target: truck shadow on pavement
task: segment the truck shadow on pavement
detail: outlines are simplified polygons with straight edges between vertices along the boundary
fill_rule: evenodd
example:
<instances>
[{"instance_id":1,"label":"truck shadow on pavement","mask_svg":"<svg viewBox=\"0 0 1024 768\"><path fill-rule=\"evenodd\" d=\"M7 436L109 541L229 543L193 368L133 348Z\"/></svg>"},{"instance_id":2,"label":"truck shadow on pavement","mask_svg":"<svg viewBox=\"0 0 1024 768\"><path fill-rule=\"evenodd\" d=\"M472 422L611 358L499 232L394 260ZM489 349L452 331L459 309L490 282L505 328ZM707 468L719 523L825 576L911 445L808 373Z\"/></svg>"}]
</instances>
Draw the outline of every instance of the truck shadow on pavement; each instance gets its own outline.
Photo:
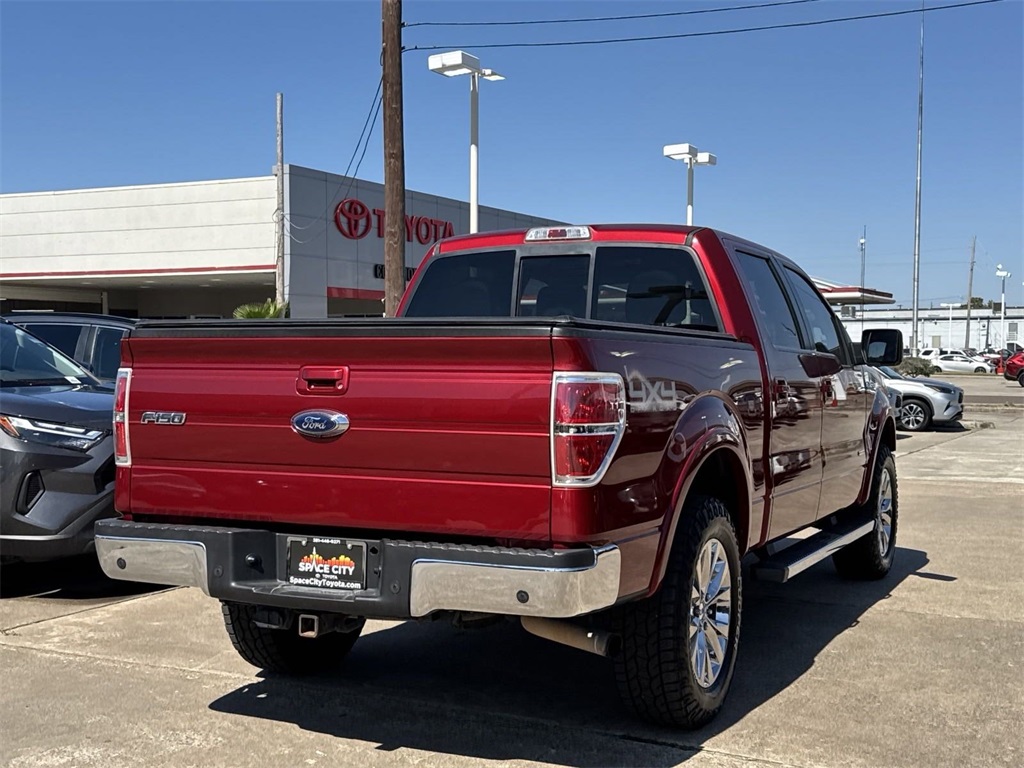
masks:
<instances>
[{"instance_id":1,"label":"truck shadow on pavement","mask_svg":"<svg viewBox=\"0 0 1024 768\"><path fill-rule=\"evenodd\" d=\"M45 562L17 562L3 565L0 574L0 599L9 599L30 597L69 600L93 600L137 595L167 588L163 586L109 579L103 572L94 553Z\"/></svg>"},{"instance_id":2,"label":"truck shadow on pavement","mask_svg":"<svg viewBox=\"0 0 1024 768\"><path fill-rule=\"evenodd\" d=\"M361 637L340 673L329 677L296 679L267 675L212 702L209 708L218 712L291 723L307 731L377 744L384 751L402 748L488 760L526 760L585 768L600 766L667 766L681 764L701 750L704 742L731 727L791 685L812 668L818 655L839 635L858 624L863 613L887 598L907 577L923 570L929 560L923 551L899 548L892 572L879 582L842 581L826 561L786 585L759 583L744 572L744 612L740 653L729 699L717 719L702 730L687 732L649 726L633 718L619 702L610 661L536 638L510 622L479 629L459 630L446 623L401 623Z\"/></svg>"}]
</instances>

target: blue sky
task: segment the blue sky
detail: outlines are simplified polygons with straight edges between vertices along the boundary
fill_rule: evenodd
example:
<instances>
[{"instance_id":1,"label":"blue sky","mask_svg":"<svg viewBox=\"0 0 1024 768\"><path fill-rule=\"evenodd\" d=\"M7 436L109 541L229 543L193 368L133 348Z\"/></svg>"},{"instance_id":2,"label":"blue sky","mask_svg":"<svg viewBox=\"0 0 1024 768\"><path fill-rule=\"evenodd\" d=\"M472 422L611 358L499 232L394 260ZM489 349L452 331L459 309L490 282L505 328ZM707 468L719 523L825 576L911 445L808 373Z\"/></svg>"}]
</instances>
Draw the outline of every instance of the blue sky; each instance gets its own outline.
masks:
<instances>
[{"instance_id":1,"label":"blue sky","mask_svg":"<svg viewBox=\"0 0 1024 768\"><path fill-rule=\"evenodd\" d=\"M697 169L694 221L734 232L788 254L817 276L853 283L859 281L859 237L867 225L867 282L910 304L912 278L919 15L745 34L590 47L473 49L489 43L652 35L764 25L917 8L916 0L820 0L796 5L659 19L521 27L408 27L404 45L464 48L509 79L481 84L480 203L577 222L624 221L678 222L685 213L685 167L661 156L664 143L689 142L718 154L718 167ZM274 164L274 93L285 92L286 161L340 173L349 161L380 76L380 3L375 0L336 2L64 2L1 0L0 16L0 191L13 192L266 175ZM970 239L978 236L974 294L998 299L997 262L1013 270L1006 299L1024 304L1024 1L1006 0L992 5L927 13L921 268L921 305L962 299L966 292ZM427 51L409 50L404 55L407 186L464 200L468 193L468 81L444 79L426 70ZM683 2L440 2L405 0L405 22L539 19L666 12L750 4L764 0L687 0ZM383 180L380 120L358 175ZM929 8L955 0L925 0Z\"/></svg>"}]
</instances>

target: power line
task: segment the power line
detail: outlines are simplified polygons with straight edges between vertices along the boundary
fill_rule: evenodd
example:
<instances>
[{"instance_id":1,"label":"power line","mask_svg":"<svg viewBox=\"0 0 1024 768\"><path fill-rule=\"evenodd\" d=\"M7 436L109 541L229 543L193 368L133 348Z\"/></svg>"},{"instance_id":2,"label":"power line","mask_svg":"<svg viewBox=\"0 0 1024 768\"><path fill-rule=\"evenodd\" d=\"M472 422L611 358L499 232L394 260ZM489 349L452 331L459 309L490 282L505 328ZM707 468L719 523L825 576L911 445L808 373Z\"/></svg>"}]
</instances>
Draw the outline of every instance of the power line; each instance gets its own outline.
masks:
<instances>
[{"instance_id":1,"label":"power line","mask_svg":"<svg viewBox=\"0 0 1024 768\"><path fill-rule=\"evenodd\" d=\"M782 29L806 27L923 13L1003 2L1005 0L970 0L972 1L928 8L912 9L819 20L720 30L698 32L592 40L482 44L417 46L404 49L409 51L449 50L455 48L463 48L475 50L505 48L557 47L596 45L716 36Z\"/></svg>"},{"instance_id":2,"label":"power line","mask_svg":"<svg viewBox=\"0 0 1024 768\"><path fill-rule=\"evenodd\" d=\"M379 115L383 98L382 93L383 78L380 79L376 89L370 110L367 114L357 142L343 175L348 177L348 185L343 197L347 197L364 158ZM301 240L291 235L291 230L307 231L320 222L327 222L331 212L328 207L324 213L304 226L300 226L293 223L290 216L286 217L289 238L294 242L300 244L307 244L323 230L323 226L305 240ZM332 200L346 182L343 180L337 184L330 196ZM360 150L362 144L362 151L353 173L349 175L352 164Z\"/></svg>"},{"instance_id":3,"label":"power line","mask_svg":"<svg viewBox=\"0 0 1024 768\"><path fill-rule=\"evenodd\" d=\"M371 106L371 110L367 115L365 120L356 146L346 167L344 175L348 175L350 169L359 147L359 145L362 141L372 114L373 114L374 124L376 120L376 113L379 112L380 104L379 100L383 84L383 76L378 83L377 88ZM372 135L372 126L369 131ZM376 103L376 108L372 105Z\"/></svg>"},{"instance_id":4,"label":"power line","mask_svg":"<svg viewBox=\"0 0 1024 768\"><path fill-rule=\"evenodd\" d=\"M516 26L564 24L648 19L717 13L819 2L821 0L777 0L770 2L717 8L670 12L600 17L558 19L503 21L462 21L448 22L438 21L416 22L405 24L406 28L422 26L447 27L480 26Z\"/></svg>"},{"instance_id":5,"label":"power line","mask_svg":"<svg viewBox=\"0 0 1024 768\"><path fill-rule=\"evenodd\" d=\"M380 114L383 98L377 100L376 108L367 138L366 142L364 143L362 152L350 179L348 189L351 189L351 184L357 176L362 162L367 150L370 136L372 136L374 128L376 124L377 118ZM347 197L348 190L345 192Z\"/></svg>"}]
</instances>

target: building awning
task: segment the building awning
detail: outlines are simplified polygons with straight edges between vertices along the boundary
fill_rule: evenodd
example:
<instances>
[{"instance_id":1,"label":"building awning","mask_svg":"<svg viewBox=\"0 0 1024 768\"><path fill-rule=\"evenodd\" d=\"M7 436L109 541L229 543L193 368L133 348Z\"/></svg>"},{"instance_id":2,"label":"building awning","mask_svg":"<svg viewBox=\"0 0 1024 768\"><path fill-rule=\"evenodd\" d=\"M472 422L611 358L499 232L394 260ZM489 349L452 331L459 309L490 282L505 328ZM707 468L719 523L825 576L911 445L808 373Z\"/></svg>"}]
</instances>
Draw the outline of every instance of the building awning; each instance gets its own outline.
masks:
<instances>
[{"instance_id":1,"label":"building awning","mask_svg":"<svg viewBox=\"0 0 1024 768\"><path fill-rule=\"evenodd\" d=\"M896 303L891 293L865 287L844 285L812 277L813 282L829 304L834 306L855 305L890 305Z\"/></svg>"}]
</instances>

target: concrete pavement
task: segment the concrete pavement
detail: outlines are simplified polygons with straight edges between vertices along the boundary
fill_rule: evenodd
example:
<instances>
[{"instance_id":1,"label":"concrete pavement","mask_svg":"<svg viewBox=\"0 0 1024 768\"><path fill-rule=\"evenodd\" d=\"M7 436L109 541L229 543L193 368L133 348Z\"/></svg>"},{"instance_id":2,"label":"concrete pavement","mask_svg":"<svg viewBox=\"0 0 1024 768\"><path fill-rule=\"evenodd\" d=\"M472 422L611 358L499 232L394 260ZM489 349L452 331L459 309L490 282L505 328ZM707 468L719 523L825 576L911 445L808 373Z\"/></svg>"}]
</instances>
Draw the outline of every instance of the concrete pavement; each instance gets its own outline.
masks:
<instances>
[{"instance_id":1,"label":"concrete pavement","mask_svg":"<svg viewBox=\"0 0 1024 768\"><path fill-rule=\"evenodd\" d=\"M638 724L620 707L607 661L532 637L510 623L467 631L441 624L372 622L339 676L297 681L261 675L237 657L224 633L217 603L193 589L142 591L104 580L89 561L4 569L0 586L0 764L12 766L444 766L606 766L992 766L1024 763L1024 471L1024 418L1016 411L986 413L996 428L900 435L897 457L901 510L896 567L887 579L876 583L844 583L825 562L785 586L746 581L741 653L730 699L719 719L700 732L680 733Z\"/></svg>"},{"instance_id":2,"label":"concrete pavement","mask_svg":"<svg viewBox=\"0 0 1024 768\"><path fill-rule=\"evenodd\" d=\"M964 389L964 403L968 410L973 406L997 406L1024 407L1024 389L1017 382L1004 379L1001 374L960 374L947 372L935 374L933 378L951 383Z\"/></svg>"}]
</instances>

